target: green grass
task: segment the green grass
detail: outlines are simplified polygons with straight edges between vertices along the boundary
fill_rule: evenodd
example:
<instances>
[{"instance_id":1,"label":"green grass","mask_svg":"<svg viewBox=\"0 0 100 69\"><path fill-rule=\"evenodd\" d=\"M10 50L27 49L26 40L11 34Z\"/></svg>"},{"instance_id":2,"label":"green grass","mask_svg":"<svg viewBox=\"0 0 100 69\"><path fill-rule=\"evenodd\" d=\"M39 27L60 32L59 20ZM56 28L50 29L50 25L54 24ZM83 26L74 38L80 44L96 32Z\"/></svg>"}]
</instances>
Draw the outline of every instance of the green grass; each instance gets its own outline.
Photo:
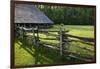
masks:
<instances>
[{"instance_id":1,"label":"green grass","mask_svg":"<svg viewBox=\"0 0 100 69\"><path fill-rule=\"evenodd\" d=\"M63 27L65 30L69 30L68 34L72 34L77 36L86 37L94 38L94 26L90 26L78 25L64 25ZM58 29L60 28L56 26L56 25L52 27L54 28L58 28Z\"/></svg>"},{"instance_id":2,"label":"green grass","mask_svg":"<svg viewBox=\"0 0 100 69\"><path fill-rule=\"evenodd\" d=\"M28 48L23 48L22 43L21 42L16 40L17 42L15 44L15 65L29 65L34 63L35 61L32 55L28 53L30 52L27 51ZM31 51L33 51L32 54L34 53L34 49Z\"/></svg>"},{"instance_id":3,"label":"green grass","mask_svg":"<svg viewBox=\"0 0 100 69\"><path fill-rule=\"evenodd\" d=\"M34 46L27 44L26 43L25 39L23 45L18 39L18 42L16 38L17 43L16 41L15 46L15 64L16 66L25 65L31 65L35 64L33 65L38 64L52 64L63 63L61 62L63 61L64 64L64 62L68 62L66 61L64 61L62 59L59 54L59 51L54 50L41 46Z\"/></svg>"},{"instance_id":4,"label":"green grass","mask_svg":"<svg viewBox=\"0 0 100 69\"><path fill-rule=\"evenodd\" d=\"M33 45L32 40L32 33L28 33L26 34L31 36L28 36L26 39L22 40L18 40L16 37L15 44L15 65L20 66L20 65L24 66L22 65L27 65L42 64L57 64L68 62L73 62L71 61L76 62L74 61L78 62L78 60L77 59L73 59L68 57L63 57L63 60L62 58L59 54L59 51L58 51L44 47L41 45L37 47L38 46L33 46L32 43ZM94 30L93 26L79 26L77 25L73 26L75 25L70 26L72 25L68 25L63 27L67 30L69 30L68 34L70 34L83 37L87 37L94 38ZM80 52L82 54L89 54L93 56L94 54L94 53L84 50L82 50L74 46L79 46L87 48L94 51L94 47L91 45L85 44L81 42L75 42L73 41L68 43L69 48L67 50L79 53ZM43 42L48 43L55 44L59 43L59 41L53 40L40 40ZM47 38L57 38L53 36L49 36L41 33L41 34L38 35L43 38L49 37ZM55 28L54 26L53 28ZM53 34L55 34L54 32ZM92 44L94 44L93 42Z\"/></svg>"}]
</instances>

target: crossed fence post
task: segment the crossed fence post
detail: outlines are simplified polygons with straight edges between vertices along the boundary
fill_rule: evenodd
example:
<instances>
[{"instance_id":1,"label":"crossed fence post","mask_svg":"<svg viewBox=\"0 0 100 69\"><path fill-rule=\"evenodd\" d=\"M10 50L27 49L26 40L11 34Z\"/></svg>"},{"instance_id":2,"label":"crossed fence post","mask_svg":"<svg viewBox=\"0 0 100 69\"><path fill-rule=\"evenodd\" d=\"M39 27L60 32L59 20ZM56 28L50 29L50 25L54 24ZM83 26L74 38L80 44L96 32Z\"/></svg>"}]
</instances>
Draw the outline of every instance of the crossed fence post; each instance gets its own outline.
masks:
<instances>
[{"instance_id":1,"label":"crossed fence post","mask_svg":"<svg viewBox=\"0 0 100 69\"><path fill-rule=\"evenodd\" d=\"M64 44L64 35L63 37L64 32L61 27L59 31L59 37L60 35L59 39L60 37L60 55L63 56Z\"/></svg>"},{"instance_id":2,"label":"crossed fence post","mask_svg":"<svg viewBox=\"0 0 100 69\"><path fill-rule=\"evenodd\" d=\"M64 39L65 37L64 36L65 32L60 26L59 33L60 38L59 36L60 44L59 46L60 50L60 55L63 56L65 48L66 48L65 45L66 44Z\"/></svg>"}]
</instances>

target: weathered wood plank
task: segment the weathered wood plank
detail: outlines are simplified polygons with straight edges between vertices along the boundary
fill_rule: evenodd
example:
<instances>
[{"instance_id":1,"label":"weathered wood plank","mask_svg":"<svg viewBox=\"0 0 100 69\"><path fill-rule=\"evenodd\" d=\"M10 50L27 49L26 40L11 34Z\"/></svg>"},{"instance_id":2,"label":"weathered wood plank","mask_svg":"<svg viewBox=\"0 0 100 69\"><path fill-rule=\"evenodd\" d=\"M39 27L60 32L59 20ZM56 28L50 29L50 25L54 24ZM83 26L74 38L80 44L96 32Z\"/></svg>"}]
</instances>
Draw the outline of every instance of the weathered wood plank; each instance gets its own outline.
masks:
<instances>
[{"instance_id":1,"label":"weathered wood plank","mask_svg":"<svg viewBox=\"0 0 100 69\"><path fill-rule=\"evenodd\" d=\"M67 35L67 37L71 37L79 39L84 41L93 42L95 41L94 38L93 38L81 37L68 34L63 35L65 36L65 39Z\"/></svg>"},{"instance_id":2,"label":"weathered wood plank","mask_svg":"<svg viewBox=\"0 0 100 69\"><path fill-rule=\"evenodd\" d=\"M45 42L41 42L39 43L44 44L52 46L59 48L58 45L59 47L59 42L58 44L56 43L51 43Z\"/></svg>"},{"instance_id":3,"label":"weathered wood plank","mask_svg":"<svg viewBox=\"0 0 100 69\"><path fill-rule=\"evenodd\" d=\"M69 38L68 40L64 39L66 41L71 42L75 41L73 42L80 42L86 44L93 46L94 46L94 44L89 42L83 41L83 40L71 39Z\"/></svg>"},{"instance_id":4,"label":"weathered wood plank","mask_svg":"<svg viewBox=\"0 0 100 69\"><path fill-rule=\"evenodd\" d=\"M88 49L85 47L75 46L74 44L74 46L83 50L86 50L90 52L95 52L92 50Z\"/></svg>"},{"instance_id":5,"label":"weathered wood plank","mask_svg":"<svg viewBox=\"0 0 100 69\"><path fill-rule=\"evenodd\" d=\"M39 29L39 32L59 32L59 30L57 29ZM27 31L29 31L33 29L31 28L24 28L26 27L22 28ZM68 32L68 30L67 30L63 32ZM20 29L23 27L18 27ZM37 30L35 27L34 30Z\"/></svg>"},{"instance_id":6,"label":"weathered wood plank","mask_svg":"<svg viewBox=\"0 0 100 69\"><path fill-rule=\"evenodd\" d=\"M38 31L43 32L59 32L59 29L41 29ZM68 30L63 31L65 30L63 30L61 31L68 32Z\"/></svg>"},{"instance_id":7,"label":"weathered wood plank","mask_svg":"<svg viewBox=\"0 0 100 69\"><path fill-rule=\"evenodd\" d=\"M78 60L89 62L87 61L91 61L95 58L93 56L85 57L79 57L83 54L79 54L73 52L67 51L64 50L64 51L63 55L68 57L68 56L73 58L80 59ZM53 49L60 51L58 50L60 49L49 45L43 44L43 46ZM85 55L83 55L83 56L84 56Z\"/></svg>"},{"instance_id":8,"label":"weathered wood plank","mask_svg":"<svg viewBox=\"0 0 100 69\"><path fill-rule=\"evenodd\" d=\"M71 54L72 55L68 55L69 57L77 59L83 61L88 62L92 61L90 59L86 59L80 58L76 56Z\"/></svg>"},{"instance_id":9,"label":"weathered wood plank","mask_svg":"<svg viewBox=\"0 0 100 69\"><path fill-rule=\"evenodd\" d=\"M40 39L47 40L59 40L56 38L43 38L39 37Z\"/></svg>"},{"instance_id":10,"label":"weathered wood plank","mask_svg":"<svg viewBox=\"0 0 100 69\"><path fill-rule=\"evenodd\" d=\"M54 34L48 33L45 35L52 36L56 36L56 37L61 35L57 34Z\"/></svg>"},{"instance_id":11,"label":"weathered wood plank","mask_svg":"<svg viewBox=\"0 0 100 69\"><path fill-rule=\"evenodd\" d=\"M72 54L76 56L81 57L87 59L94 59L94 57L88 54L83 54L76 52L78 53L66 50L64 50L64 54Z\"/></svg>"},{"instance_id":12,"label":"weathered wood plank","mask_svg":"<svg viewBox=\"0 0 100 69\"><path fill-rule=\"evenodd\" d=\"M88 59L94 59L94 57L90 55L86 54L82 54L74 52L69 51L67 50L63 50L64 53L62 54L68 54L66 55L72 54L76 56L81 57ZM57 47L54 47L50 45L44 44L43 45L43 46L46 45L44 46L52 48L56 50L61 50ZM87 55L88 55L88 56L87 57Z\"/></svg>"}]
</instances>

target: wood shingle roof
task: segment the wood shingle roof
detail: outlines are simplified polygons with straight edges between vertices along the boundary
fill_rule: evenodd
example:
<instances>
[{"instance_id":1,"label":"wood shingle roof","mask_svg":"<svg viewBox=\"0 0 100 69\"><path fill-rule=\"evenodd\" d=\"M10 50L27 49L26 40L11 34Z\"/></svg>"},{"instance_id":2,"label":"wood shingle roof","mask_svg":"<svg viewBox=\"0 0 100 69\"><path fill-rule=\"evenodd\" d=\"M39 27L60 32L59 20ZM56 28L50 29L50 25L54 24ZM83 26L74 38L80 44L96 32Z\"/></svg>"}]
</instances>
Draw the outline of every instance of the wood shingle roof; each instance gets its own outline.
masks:
<instances>
[{"instance_id":1,"label":"wood shingle roof","mask_svg":"<svg viewBox=\"0 0 100 69\"><path fill-rule=\"evenodd\" d=\"M33 5L23 4L15 4L15 21L14 19L15 23L33 23L38 24L36 23L41 24L46 24L44 23L48 24L52 24L54 22L50 20L46 15Z\"/></svg>"}]
</instances>

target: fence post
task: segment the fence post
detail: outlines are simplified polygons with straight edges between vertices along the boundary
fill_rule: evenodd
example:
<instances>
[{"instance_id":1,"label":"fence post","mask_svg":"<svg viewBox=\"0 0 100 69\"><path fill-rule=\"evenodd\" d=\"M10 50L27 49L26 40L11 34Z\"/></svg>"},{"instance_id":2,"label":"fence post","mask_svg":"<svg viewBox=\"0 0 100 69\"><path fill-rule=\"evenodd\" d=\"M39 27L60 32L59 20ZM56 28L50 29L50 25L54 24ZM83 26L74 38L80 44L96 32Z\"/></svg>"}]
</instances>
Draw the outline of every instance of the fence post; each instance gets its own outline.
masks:
<instances>
[{"instance_id":1,"label":"fence post","mask_svg":"<svg viewBox=\"0 0 100 69\"><path fill-rule=\"evenodd\" d=\"M36 30L33 29L35 28L32 28L33 36L33 43L34 41L33 45L39 46L39 34L38 27L37 25ZM36 32L36 37L35 35Z\"/></svg>"},{"instance_id":2,"label":"fence post","mask_svg":"<svg viewBox=\"0 0 100 69\"><path fill-rule=\"evenodd\" d=\"M23 27L24 26L20 27L20 33L19 31L20 37L20 39L23 40L24 31Z\"/></svg>"},{"instance_id":3,"label":"fence post","mask_svg":"<svg viewBox=\"0 0 100 69\"><path fill-rule=\"evenodd\" d=\"M36 29L34 35L36 32L35 43L35 58L36 56L35 64L38 64L39 60L40 52L39 54L40 49L39 44L39 26L36 26Z\"/></svg>"},{"instance_id":4,"label":"fence post","mask_svg":"<svg viewBox=\"0 0 100 69\"><path fill-rule=\"evenodd\" d=\"M65 34L64 29L63 31L61 27L59 31L60 39L60 55L63 56L64 50L66 48L65 45L64 34Z\"/></svg>"},{"instance_id":5,"label":"fence post","mask_svg":"<svg viewBox=\"0 0 100 69\"><path fill-rule=\"evenodd\" d=\"M36 42L35 38L36 40L35 35L35 31L33 27L32 30L33 35L32 40L34 46Z\"/></svg>"},{"instance_id":6,"label":"fence post","mask_svg":"<svg viewBox=\"0 0 100 69\"><path fill-rule=\"evenodd\" d=\"M23 42L25 40L26 32L24 29L25 28L26 28L25 24L24 24L22 29L23 29Z\"/></svg>"},{"instance_id":7,"label":"fence post","mask_svg":"<svg viewBox=\"0 0 100 69\"><path fill-rule=\"evenodd\" d=\"M60 53L61 57L63 54L63 46L62 48L63 42L63 38L62 34L62 30L61 27L59 31L60 39Z\"/></svg>"},{"instance_id":8,"label":"fence post","mask_svg":"<svg viewBox=\"0 0 100 69\"><path fill-rule=\"evenodd\" d=\"M36 46L39 46L39 33L38 29L39 31L39 26L36 26L36 35L37 33L36 40Z\"/></svg>"}]
</instances>

